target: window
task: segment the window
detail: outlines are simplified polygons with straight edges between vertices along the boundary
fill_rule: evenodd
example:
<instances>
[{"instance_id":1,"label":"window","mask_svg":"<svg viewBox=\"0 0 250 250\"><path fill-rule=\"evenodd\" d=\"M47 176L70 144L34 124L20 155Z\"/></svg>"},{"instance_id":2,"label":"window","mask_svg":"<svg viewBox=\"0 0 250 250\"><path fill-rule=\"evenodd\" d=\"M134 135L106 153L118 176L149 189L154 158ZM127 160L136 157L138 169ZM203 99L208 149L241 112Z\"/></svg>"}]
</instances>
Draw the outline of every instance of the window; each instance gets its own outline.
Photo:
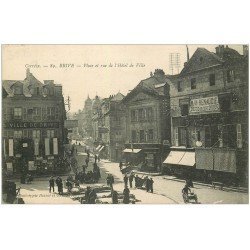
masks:
<instances>
[{"instance_id":1,"label":"window","mask_svg":"<svg viewBox=\"0 0 250 250\"><path fill-rule=\"evenodd\" d=\"M32 137L35 138L40 138L40 130L33 130L32 133Z\"/></svg>"},{"instance_id":2,"label":"window","mask_svg":"<svg viewBox=\"0 0 250 250\"><path fill-rule=\"evenodd\" d=\"M14 119L21 119L22 117L22 108L14 108Z\"/></svg>"},{"instance_id":3,"label":"window","mask_svg":"<svg viewBox=\"0 0 250 250\"><path fill-rule=\"evenodd\" d=\"M179 146L179 129L178 128L174 128L174 132L175 146Z\"/></svg>"},{"instance_id":4,"label":"window","mask_svg":"<svg viewBox=\"0 0 250 250\"><path fill-rule=\"evenodd\" d=\"M220 110L223 112L229 112L231 107L231 98L230 94L222 94L218 96L220 106Z\"/></svg>"},{"instance_id":5,"label":"window","mask_svg":"<svg viewBox=\"0 0 250 250\"><path fill-rule=\"evenodd\" d=\"M214 86L215 84L215 74L210 74L209 76L209 80L210 86Z\"/></svg>"},{"instance_id":6,"label":"window","mask_svg":"<svg viewBox=\"0 0 250 250\"><path fill-rule=\"evenodd\" d=\"M139 120L140 122L143 118L143 109L139 109L138 112Z\"/></svg>"},{"instance_id":7,"label":"window","mask_svg":"<svg viewBox=\"0 0 250 250\"><path fill-rule=\"evenodd\" d=\"M32 112L33 120L36 121L41 120L41 108L40 107L36 107L34 108L33 109L33 114Z\"/></svg>"},{"instance_id":8,"label":"window","mask_svg":"<svg viewBox=\"0 0 250 250\"><path fill-rule=\"evenodd\" d=\"M237 132L237 146L238 148L242 148L242 135L241 124L237 124L237 128L236 126Z\"/></svg>"},{"instance_id":9,"label":"window","mask_svg":"<svg viewBox=\"0 0 250 250\"><path fill-rule=\"evenodd\" d=\"M196 89L196 78L192 78L191 81L191 89Z\"/></svg>"},{"instance_id":10,"label":"window","mask_svg":"<svg viewBox=\"0 0 250 250\"><path fill-rule=\"evenodd\" d=\"M131 142L136 142L137 140L136 132L137 131L133 130L131 132Z\"/></svg>"},{"instance_id":11,"label":"window","mask_svg":"<svg viewBox=\"0 0 250 250\"><path fill-rule=\"evenodd\" d=\"M48 117L46 118L53 120L55 119L55 107L47 107L47 115Z\"/></svg>"},{"instance_id":12,"label":"window","mask_svg":"<svg viewBox=\"0 0 250 250\"><path fill-rule=\"evenodd\" d=\"M55 136L54 130L47 130L47 138L54 138L55 137L54 134Z\"/></svg>"},{"instance_id":13,"label":"window","mask_svg":"<svg viewBox=\"0 0 250 250\"><path fill-rule=\"evenodd\" d=\"M203 57L200 57L199 59L201 64L203 61Z\"/></svg>"},{"instance_id":14,"label":"window","mask_svg":"<svg viewBox=\"0 0 250 250\"><path fill-rule=\"evenodd\" d=\"M234 71L232 70L228 70L227 73L227 80L228 84L229 82L233 82L234 80Z\"/></svg>"},{"instance_id":15,"label":"window","mask_svg":"<svg viewBox=\"0 0 250 250\"><path fill-rule=\"evenodd\" d=\"M147 110L147 114L148 120L151 120L149 121L153 120L153 108L151 107L150 106Z\"/></svg>"},{"instance_id":16,"label":"window","mask_svg":"<svg viewBox=\"0 0 250 250\"><path fill-rule=\"evenodd\" d=\"M22 86L15 86L14 90L14 94L17 95L21 95L22 93Z\"/></svg>"},{"instance_id":17,"label":"window","mask_svg":"<svg viewBox=\"0 0 250 250\"><path fill-rule=\"evenodd\" d=\"M183 104L180 106L181 110L181 116L187 116L189 112L189 105L187 104Z\"/></svg>"},{"instance_id":18,"label":"window","mask_svg":"<svg viewBox=\"0 0 250 250\"><path fill-rule=\"evenodd\" d=\"M145 140L145 134L144 130L140 130L140 142L144 142Z\"/></svg>"},{"instance_id":19,"label":"window","mask_svg":"<svg viewBox=\"0 0 250 250\"><path fill-rule=\"evenodd\" d=\"M136 121L136 111L135 110L131 110L131 121Z\"/></svg>"},{"instance_id":20,"label":"window","mask_svg":"<svg viewBox=\"0 0 250 250\"><path fill-rule=\"evenodd\" d=\"M211 131L210 126L204 126L205 128L205 147L211 147L212 146L211 143Z\"/></svg>"},{"instance_id":21,"label":"window","mask_svg":"<svg viewBox=\"0 0 250 250\"><path fill-rule=\"evenodd\" d=\"M178 132L179 136L178 134L179 140L179 146L186 146L187 140L187 135L186 128L182 127L180 127L178 128Z\"/></svg>"},{"instance_id":22,"label":"window","mask_svg":"<svg viewBox=\"0 0 250 250\"><path fill-rule=\"evenodd\" d=\"M29 137L27 128L26 130L23 130L23 135L26 139L27 138Z\"/></svg>"},{"instance_id":23,"label":"window","mask_svg":"<svg viewBox=\"0 0 250 250\"><path fill-rule=\"evenodd\" d=\"M182 92L182 86L180 85L182 85L180 81L177 83L177 86L178 92Z\"/></svg>"},{"instance_id":24,"label":"window","mask_svg":"<svg viewBox=\"0 0 250 250\"><path fill-rule=\"evenodd\" d=\"M22 138L22 130L17 130L15 131L14 132L14 138Z\"/></svg>"},{"instance_id":25,"label":"window","mask_svg":"<svg viewBox=\"0 0 250 250\"><path fill-rule=\"evenodd\" d=\"M148 132L148 140L151 141L154 139L153 129L149 129Z\"/></svg>"},{"instance_id":26,"label":"window","mask_svg":"<svg viewBox=\"0 0 250 250\"><path fill-rule=\"evenodd\" d=\"M223 143L223 147L228 147L232 148L236 147L237 140L237 136L236 129L235 125L224 125L223 128L223 133L222 137Z\"/></svg>"}]
</instances>

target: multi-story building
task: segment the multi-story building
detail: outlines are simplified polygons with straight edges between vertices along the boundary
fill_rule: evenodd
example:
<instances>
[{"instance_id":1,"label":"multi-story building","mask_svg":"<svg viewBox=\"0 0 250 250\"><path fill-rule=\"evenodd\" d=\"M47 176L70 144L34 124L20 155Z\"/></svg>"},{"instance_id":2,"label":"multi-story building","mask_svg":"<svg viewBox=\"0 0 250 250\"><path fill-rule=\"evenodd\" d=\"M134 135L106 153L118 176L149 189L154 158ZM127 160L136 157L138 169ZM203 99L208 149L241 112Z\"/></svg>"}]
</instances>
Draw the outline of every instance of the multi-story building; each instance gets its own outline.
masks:
<instances>
[{"instance_id":1,"label":"multi-story building","mask_svg":"<svg viewBox=\"0 0 250 250\"><path fill-rule=\"evenodd\" d=\"M141 161L141 168L154 171L154 170L161 169L162 159L167 152L171 137L170 124L170 106L169 87L168 80L163 70L158 69L148 78L143 80L124 98L122 102L126 107L126 148L124 151L124 155L127 161L134 162L138 165Z\"/></svg>"},{"instance_id":2,"label":"multi-story building","mask_svg":"<svg viewBox=\"0 0 250 250\"><path fill-rule=\"evenodd\" d=\"M120 92L115 95L113 95L108 98L104 99L101 105L101 111L100 122L98 128L99 133L101 142L104 148L102 154L106 155L109 160L117 162L121 161L122 157L122 152L124 148L125 138L125 110L124 106L121 102L124 97Z\"/></svg>"},{"instance_id":3,"label":"multi-story building","mask_svg":"<svg viewBox=\"0 0 250 250\"><path fill-rule=\"evenodd\" d=\"M64 122L66 118L66 114L63 95L62 94L62 85L55 84L53 80L44 80L44 84L34 77L27 68L26 77L24 80L3 80L2 84L5 95L3 99L3 167L11 172L18 173L22 171L39 169L43 168L48 169L57 167L57 163L64 154L63 145L66 138L66 132L64 128Z\"/></svg>"},{"instance_id":4,"label":"multi-story building","mask_svg":"<svg viewBox=\"0 0 250 250\"><path fill-rule=\"evenodd\" d=\"M170 92L171 99L172 135L172 146L170 154L165 161L166 170L179 174L190 175L194 178L210 178L220 180L224 182L232 182L237 180L247 184L248 158L248 54L245 46L244 51L244 56L227 46L220 45L216 49L216 53L213 53L203 48L198 48L189 61L185 63L184 67L179 75L171 77L172 82Z\"/></svg>"}]
</instances>

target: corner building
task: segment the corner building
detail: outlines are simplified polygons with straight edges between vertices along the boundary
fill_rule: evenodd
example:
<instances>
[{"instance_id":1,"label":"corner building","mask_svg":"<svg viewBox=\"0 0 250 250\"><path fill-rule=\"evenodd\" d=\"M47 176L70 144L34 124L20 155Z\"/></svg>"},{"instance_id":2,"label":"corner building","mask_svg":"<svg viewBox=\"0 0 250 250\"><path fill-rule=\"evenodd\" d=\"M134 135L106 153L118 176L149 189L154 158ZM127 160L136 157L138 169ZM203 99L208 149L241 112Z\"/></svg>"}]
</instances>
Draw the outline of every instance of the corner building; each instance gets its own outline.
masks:
<instances>
[{"instance_id":1,"label":"corner building","mask_svg":"<svg viewBox=\"0 0 250 250\"><path fill-rule=\"evenodd\" d=\"M66 131L64 128L64 122L66 119L66 114L62 92L62 85L55 84L53 80L44 80L44 84L34 77L27 68L26 77L24 80L3 80L2 84L5 95L3 98L3 134L2 138L3 142L3 166L4 170L16 173L29 170L40 171L45 171L57 168L60 172L61 167L59 163L62 160L64 153L63 145L66 138Z\"/></svg>"},{"instance_id":2,"label":"corner building","mask_svg":"<svg viewBox=\"0 0 250 250\"><path fill-rule=\"evenodd\" d=\"M172 145L170 154L164 162L165 171L179 175L196 179L204 179L205 182L218 181L233 185L237 184L247 185L248 181L248 68L248 49L245 45L243 55L232 49L227 46L221 45L216 48L216 53L213 53L203 48L198 48L189 61L185 63L184 67L180 74L170 78L172 82L170 92L171 114L172 120L171 124L172 140Z\"/></svg>"}]
</instances>

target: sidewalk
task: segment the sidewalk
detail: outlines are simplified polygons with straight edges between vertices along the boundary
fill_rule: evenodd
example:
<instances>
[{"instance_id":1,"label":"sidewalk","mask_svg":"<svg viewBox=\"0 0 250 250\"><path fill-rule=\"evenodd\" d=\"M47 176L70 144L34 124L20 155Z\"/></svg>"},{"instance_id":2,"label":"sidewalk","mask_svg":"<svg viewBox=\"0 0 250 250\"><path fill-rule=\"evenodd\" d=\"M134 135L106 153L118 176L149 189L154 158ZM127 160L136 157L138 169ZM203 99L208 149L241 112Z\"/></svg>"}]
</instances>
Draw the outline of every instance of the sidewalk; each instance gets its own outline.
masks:
<instances>
[{"instance_id":1,"label":"sidewalk","mask_svg":"<svg viewBox=\"0 0 250 250\"><path fill-rule=\"evenodd\" d=\"M79 204L79 202L77 201L72 200L70 196L58 195L56 186L55 188L55 192L49 193L48 181L46 180L41 180L39 181L37 180L31 184L20 184L20 182L17 182L17 187L21 187L19 198L23 199L25 204ZM67 191L64 187L64 192L66 193Z\"/></svg>"},{"instance_id":2,"label":"sidewalk","mask_svg":"<svg viewBox=\"0 0 250 250\"><path fill-rule=\"evenodd\" d=\"M223 189L225 191L231 191L243 193L248 193L248 189L243 187L230 187L224 186ZM163 177L163 179L174 181L185 183L185 180L177 178L178 177L172 176L166 176L162 175ZM194 181L193 184L196 185L204 186L208 187L213 188L213 186L214 185L210 184L199 182Z\"/></svg>"}]
</instances>

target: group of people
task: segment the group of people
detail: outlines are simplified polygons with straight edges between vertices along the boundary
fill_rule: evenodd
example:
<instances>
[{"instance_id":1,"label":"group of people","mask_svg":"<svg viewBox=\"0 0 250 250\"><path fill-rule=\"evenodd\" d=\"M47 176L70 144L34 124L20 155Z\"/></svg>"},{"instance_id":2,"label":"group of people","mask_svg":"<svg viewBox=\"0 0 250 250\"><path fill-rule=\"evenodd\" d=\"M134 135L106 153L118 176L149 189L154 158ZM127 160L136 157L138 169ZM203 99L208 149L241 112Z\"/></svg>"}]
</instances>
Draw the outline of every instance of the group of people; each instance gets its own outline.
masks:
<instances>
[{"instance_id":1,"label":"group of people","mask_svg":"<svg viewBox=\"0 0 250 250\"><path fill-rule=\"evenodd\" d=\"M146 176L143 178L139 177L138 175L134 175L134 174L132 171L131 174L128 176L126 173L123 179L124 181L125 188L128 187L128 181L131 189L133 186L133 181L135 181L135 188L141 188L144 184L147 192L149 192L153 193L153 183L154 183L153 179Z\"/></svg>"},{"instance_id":2,"label":"group of people","mask_svg":"<svg viewBox=\"0 0 250 250\"><path fill-rule=\"evenodd\" d=\"M93 172L92 170L86 171L88 167L87 164L85 167L83 164L83 168L82 172L77 173L76 175L76 179L79 180L80 183L97 183L101 177L100 169L96 162L94 163L93 164Z\"/></svg>"},{"instance_id":3,"label":"group of people","mask_svg":"<svg viewBox=\"0 0 250 250\"><path fill-rule=\"evenodd\" d=\"M49 191L51 194L52 189L54 193L55 191L55 183L57 186L59 195L62 195L63 193L63 183L62 178L58 176L55 180L53 176L51 176L49 180Z\"/></svg>"},{"instance_id":4,"label":"group of people","mask_svg":"<svg viewBox=\"0 0 250 250\"><path fill-rule=\"evenodd\" d=\"M85 192L85 199L82 199L81 201L82 205L83 203L88 204L96 204L97 194L95 189L88 186Z\"/></svg>"}]
</instances>

